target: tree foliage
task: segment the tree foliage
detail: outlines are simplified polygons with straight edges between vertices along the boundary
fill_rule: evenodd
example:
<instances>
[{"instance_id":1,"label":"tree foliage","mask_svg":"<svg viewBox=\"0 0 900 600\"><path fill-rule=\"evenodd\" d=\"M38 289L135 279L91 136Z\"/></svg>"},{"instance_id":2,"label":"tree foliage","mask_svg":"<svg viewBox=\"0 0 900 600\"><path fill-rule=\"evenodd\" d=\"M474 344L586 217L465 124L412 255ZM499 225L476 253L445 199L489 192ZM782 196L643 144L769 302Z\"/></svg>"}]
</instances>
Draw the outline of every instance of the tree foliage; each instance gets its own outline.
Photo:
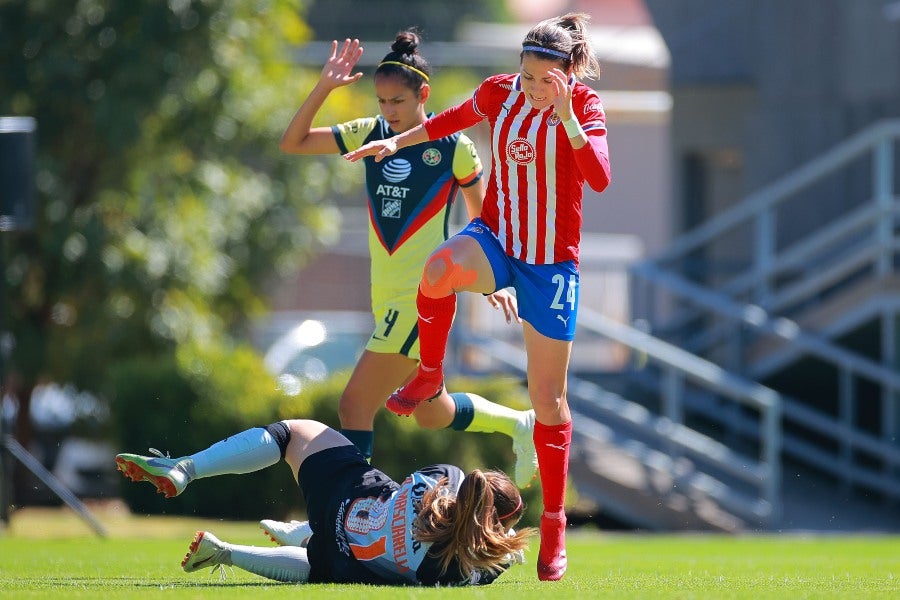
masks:
<instances>
[{"instance_id":1,"label":"tree foliage","mask_svg":"<svg viewBox=\"0 0 900 600\"><path fill-rule=\"evenodd\" d=\"M275 274L284 274L303 265L315 241L329 238L341 224L328 198L359 179L353 170L335 177L341 161L291 158L278 153L278 138L319 72L300 69L291 61L291 48L309 38L301 0L170 0L166 2L117 2L113 0L7 0L0 3L0 114L34 116L38 121L36 178L39 209L35 230L1 235L8 311L5 321L15 343L8 369L26 403L29 390L41 379L71 382L82 389L109 393L109 368L119 362L182 352L177 364L197 364L211 347L231 348L240 339L249 317L265 310L265 282ZM336 94L322 118L346 118L355 113L355 91ZM200 369L189 375L199 393L216 387L195 382ZM194 360L182 358L193 349Z\"/></svg>"}]
</instances>

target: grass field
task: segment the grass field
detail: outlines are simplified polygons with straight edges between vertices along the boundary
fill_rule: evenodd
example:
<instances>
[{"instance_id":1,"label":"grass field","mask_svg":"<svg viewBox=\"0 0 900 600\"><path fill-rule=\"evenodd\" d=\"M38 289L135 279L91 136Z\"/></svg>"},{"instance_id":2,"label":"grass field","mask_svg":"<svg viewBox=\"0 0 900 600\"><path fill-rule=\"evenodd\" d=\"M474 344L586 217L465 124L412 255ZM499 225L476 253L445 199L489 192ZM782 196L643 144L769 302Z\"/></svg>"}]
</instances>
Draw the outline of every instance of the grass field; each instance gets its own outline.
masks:
<instances>
[{"instance_id":1,"label":"grass field","mask_svg":"<svg viewBox=\"0 0 900 600\"><path fill-rule=\"evenodd\" d=\"M516 566L494 584L483 588L433 589L327 585L300 586L276 583L236 570L223 581L207 572L187 574L180 569L180 561L196 529L208 529L227 541L260 545L268 543L255 523L216 522L182 518L130 516L125 509L106 509L96 514L109 531L108 538L99 538L69 510L29 509L15 512L9 528L0 534L0 598L171 599L292 599L333 600L345 598L384 600L439 597L560 600L566 598L787 598L900 598L900 536L749 536L608 534L596 531L580 531L569 534L569 570L563 582L539 583L534 573L535 542L524 566Z\"/></svg>"}]
</instances>

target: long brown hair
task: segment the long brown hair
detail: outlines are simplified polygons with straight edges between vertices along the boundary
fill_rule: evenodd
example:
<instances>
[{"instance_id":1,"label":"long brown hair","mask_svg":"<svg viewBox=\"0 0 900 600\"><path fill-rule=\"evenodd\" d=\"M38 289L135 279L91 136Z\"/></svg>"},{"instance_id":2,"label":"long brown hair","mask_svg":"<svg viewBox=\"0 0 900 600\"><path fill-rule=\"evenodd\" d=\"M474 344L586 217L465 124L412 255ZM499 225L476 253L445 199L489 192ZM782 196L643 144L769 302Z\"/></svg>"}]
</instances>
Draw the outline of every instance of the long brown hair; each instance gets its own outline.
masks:
<instances>
[{"instance_id":1,"label":"long brown hair","mask_svg":"<svg viewBox=\"0 0 900 600\"><path fill-rule=\"evenodd\" d=\"M521 517L524 507L519 490L506 474L498 471L482 472L476 468L465 477L456 495L447 492L447 479L441 480L437 486L427 491L422 499L422 507L414 523L413 537L419 541L445 544L432 555L440 559L442 574L446 572L453 559L457 558L462 573L469 574L479 570L497 573L504 569L504 565L511 562L511 556L527 547L529 537L536 533L533 528L526 528L509 536L509 530Z\"/></svg>"},{"instance_id":2,"label":"long brown hair","mask_svg":"<svg viewBox=\"0 0 900 600\"><path fill-rule=\"evenodd\" d=\"M569 13L565 15L544 20L532 28L524 38L522 55L528 52L540 58L562 61L567 71L570 67L577 78L586 77L596 79L600 77L600 66L592 48L586 26L590 16L584 13ZM538 50L526 50L525 47L542 49L550 52Z\"/></svg>"}]
</instances>

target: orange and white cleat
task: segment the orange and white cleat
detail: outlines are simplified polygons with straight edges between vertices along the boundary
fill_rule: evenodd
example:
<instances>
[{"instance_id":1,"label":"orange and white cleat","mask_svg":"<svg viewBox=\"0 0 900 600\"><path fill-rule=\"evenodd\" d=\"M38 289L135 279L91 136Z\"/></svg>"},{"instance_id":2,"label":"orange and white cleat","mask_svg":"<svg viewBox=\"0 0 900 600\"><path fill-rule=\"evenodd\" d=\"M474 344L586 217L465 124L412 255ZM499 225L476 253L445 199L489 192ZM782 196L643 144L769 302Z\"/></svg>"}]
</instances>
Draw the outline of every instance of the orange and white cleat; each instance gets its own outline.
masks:
<instances>
[{"instance_id":1,"label":"orange and white cleat","mask_svg":"<svg viewBox=\"0 0 900 600\"><path fill-rule=\"evenodd\" d=\"M115 460L118 470L134 482L147 481L156 487L158 493L164 494L166 498L172 498L182 493L189 482L188 475L177 465L177 460L163 456L155 457L149 457L133 454L122 453L116 456Z\"/></svg>"},{"instance_id":2,"label":"orange and white cleat","mask_svg":"<svg viewBox=\"0 0 900 600\"><path fill-rule=\"evenodd\" d=\"M181 563L184 572L193 572L206 567L214 568L221 565L231 565L231 550L229 546L217 538L211 532L198 531Z\"/></svg>"}]
</instances>

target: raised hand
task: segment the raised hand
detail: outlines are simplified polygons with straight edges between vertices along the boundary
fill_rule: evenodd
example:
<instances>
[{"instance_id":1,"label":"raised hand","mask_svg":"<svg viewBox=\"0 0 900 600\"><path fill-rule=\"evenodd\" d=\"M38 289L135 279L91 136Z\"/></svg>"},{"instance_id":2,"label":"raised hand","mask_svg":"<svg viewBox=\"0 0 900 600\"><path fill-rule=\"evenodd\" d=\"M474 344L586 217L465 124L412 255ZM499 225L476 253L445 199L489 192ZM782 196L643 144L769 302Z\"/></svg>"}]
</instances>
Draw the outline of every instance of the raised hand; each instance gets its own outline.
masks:
<instances>
[{"instance_id":1,"label":"raised hand","mask_svg":"<svg viewBox=\"0 0 900 600\"><path fill-rule=\"evenodd\" d=\"M322 71L320 78L321 83L332 89L353 83L363 76L362 72L352 73L364 51L358 39L345 39L339 50L337 40L333 41L331 54Z\"/></svg>"},{"instance_id":2,"label":"raised hand","mask_svg":"<svg viewBox=\"0 0 900 600\"><path fill-rule=\"evenodd\" d=\"M548 70L548 74L552 77L555 94L553 101L555 111L562 120L568 120L572 115L572 95L574 84L570 85L568 74L558 68Z\"/></svg>"}]
</instances>

